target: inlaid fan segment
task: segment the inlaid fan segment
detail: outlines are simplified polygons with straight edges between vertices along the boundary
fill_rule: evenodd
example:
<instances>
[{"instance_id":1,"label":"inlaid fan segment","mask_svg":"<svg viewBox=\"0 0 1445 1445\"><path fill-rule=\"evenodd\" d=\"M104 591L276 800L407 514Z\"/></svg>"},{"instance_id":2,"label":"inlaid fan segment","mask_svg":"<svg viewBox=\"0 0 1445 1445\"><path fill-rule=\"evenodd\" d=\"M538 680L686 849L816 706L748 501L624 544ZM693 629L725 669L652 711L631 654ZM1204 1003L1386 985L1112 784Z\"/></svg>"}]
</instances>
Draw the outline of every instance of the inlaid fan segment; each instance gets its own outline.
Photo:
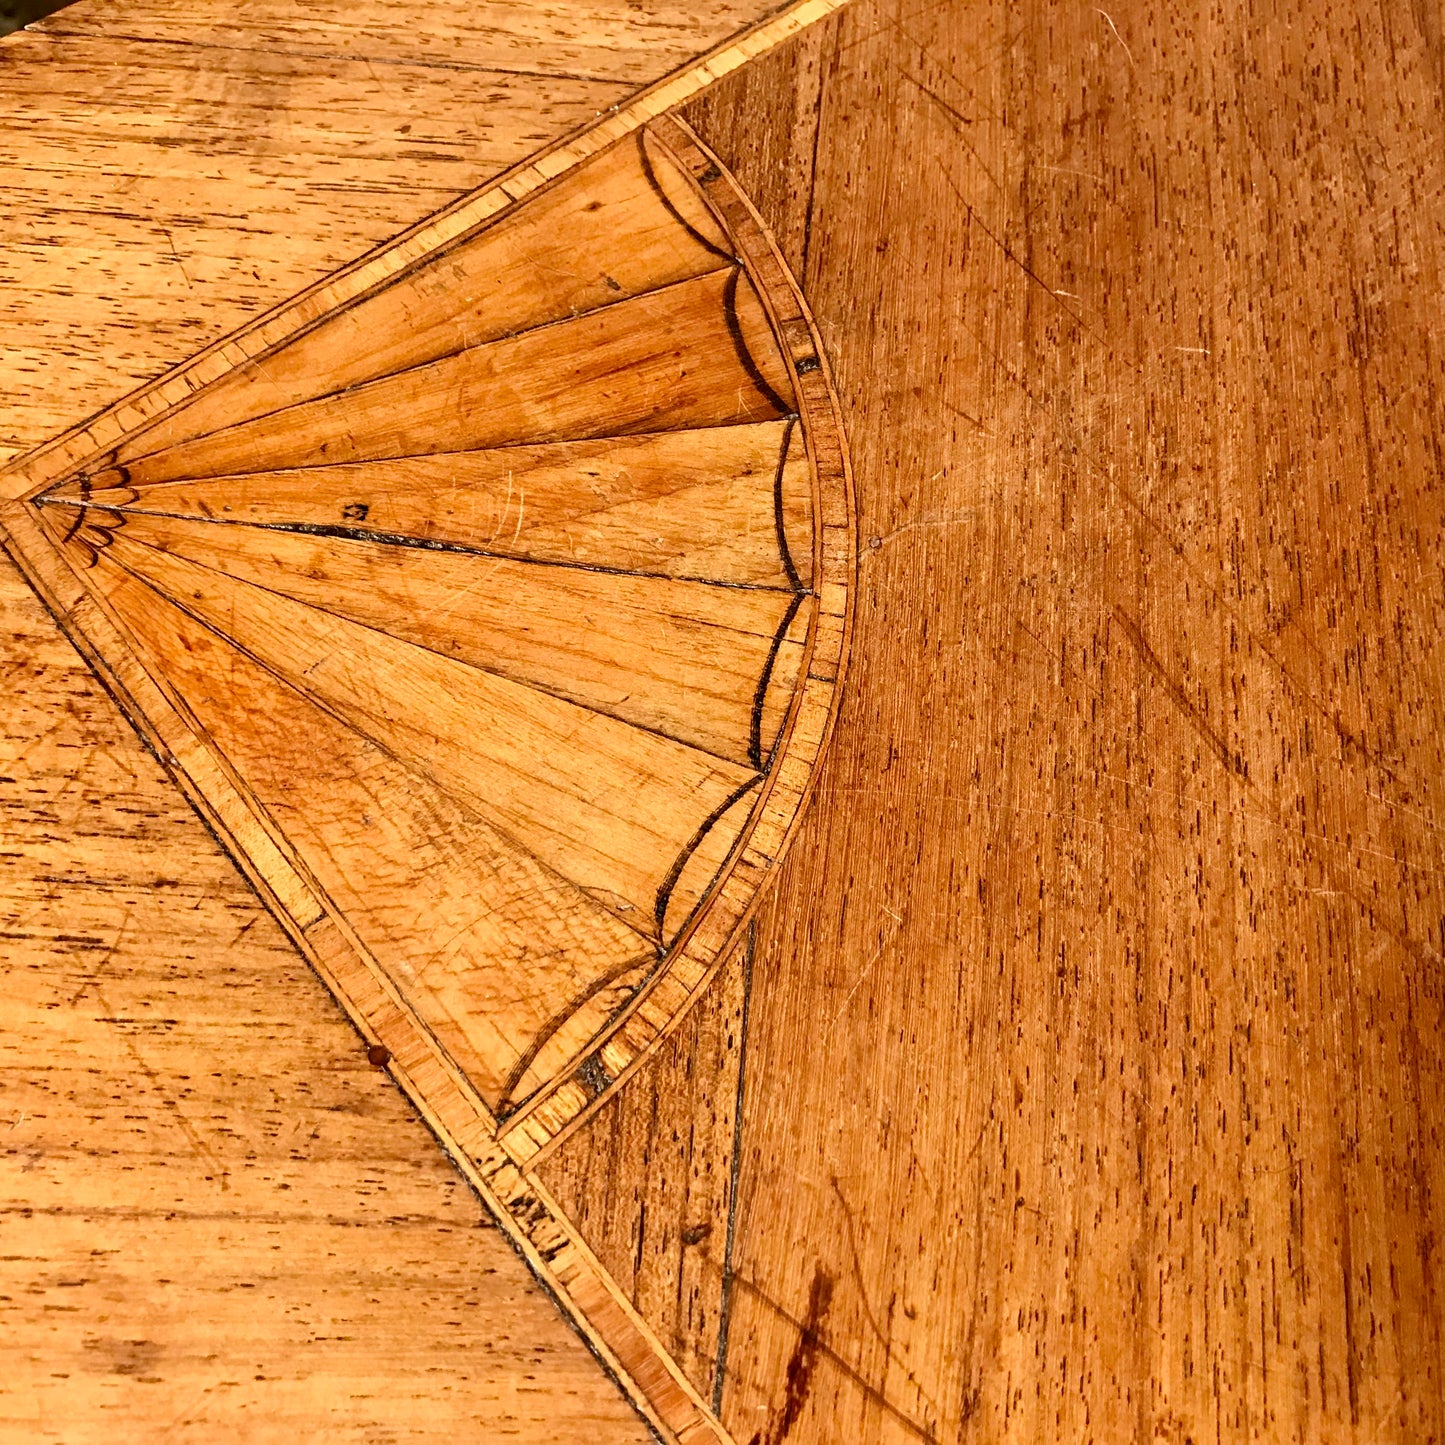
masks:
<instances>
[{"instance_id":1,"label":"inlaid fan segment","mask_svg":"<svg viewBox=\"0 0 1445 1445\"><path fill-rule=\"evenodd\" d=\"M802 681L816 609L814 475L791 372L754 278L695 181L651 138L631 136L490 225L225 377L36 500L39 518L199 737L217 754L280 848L495 1114L508 1115L573 1066L655 980L723 877L761 802Z\"/></svg>"},{"instance_id":2,"label":"inlaid fan segment","mask_svg":"<svg viewBox=\"0 0 1445 1445\"><path fill-rule=\"evenodd\" d=\"M166 680L194 725L221 753L358 938L384 966L482 1096L497 1105L520 1062L541 1037L575 1050L586 1042L657 964L657 943L566 880L470 807L465 796L389 749L321 704L317 690L292 684L119 565L120 546L102 554L89 576L140 647L142 658ZM534 1069L524 1079L529 1090L544 1080Z\"/></svg>"},{"instance_id":3,"label":"inlaid fan segment","mask_svg":"<svg viewBox=\"0 0 1445 1445\"><path fill-rule=\"evenodd\" d=\"M120 453L126 459L151 454L317 397L403 371L506 336L560 321L727 267L734 257L727 234L672 158L644 132L639 132L572 170L523 205L416 263L385 284L238 367L159 419Z\"/></svg>"},{"instance_id":4,"label":"inlaid fan segment","mask_svg":"<svg viewBox=\"0 0 1445 1445\"><path fill-rule=\"evenodd\" d=\"M380 460L483 447L747 422L789 414L794 409L791 382L756 289L693 183L663 149L642 133L613 146L498 220L229 374L124 443L109 458L121 479L133 485L339 461Z\"/></svg>"},{"instance_id":5,"label":"inlaid fan segment","mask_svg":"<svg viewBox=\"0 0 1445 1445\"><path fill-rule=\"evenodd\" d=\"M91 509L255 525L325 536L396 538L472 552L657 575L787 588L812 578L811 476L801 433L791 421L779 421L614 438L411 456L387 461L314 466L133 487L114 468L63 484L46 495L46 502L86 503ZM780 517L785 531L780 547L777 530Z\"/></svg>"},{"instance_id":6,"label":"inlaid fan segment","mask_svg":"<svg viewBox=\"0 0 1445 1445\"><path fill-rule=\"evenodd\" d=\"M147 444L144 436L115 454L121 474L130 486L331 462L387 460L432 452L733 424L787 415L794 403L756 292L736 265L476 345L467 345L463 328L453 337L459 348L430 361L289 405L143 455L133 454ZM243 391L237 403L254 400Z\"/></svg>"},{"instance_id":7,"label":"inlaid fan segment","mask_svg":"<svg viewBox=\"0 0 1445 1445\"><path fill-rule=\"evenodd\" d=\"M406 1089L499 1221L668 1441L727 1440L699 1387L549 1191L550 1163L662 1055L667 1036L736 956L753 902L779 867L830 729L847 648L855 532L845 446L815 327L759 220L732 180L682 124L655 111L616 116L205 352L24 462L0 502L4 544L364 1033L370 1055Z\"/></svg>"}]
</instances>

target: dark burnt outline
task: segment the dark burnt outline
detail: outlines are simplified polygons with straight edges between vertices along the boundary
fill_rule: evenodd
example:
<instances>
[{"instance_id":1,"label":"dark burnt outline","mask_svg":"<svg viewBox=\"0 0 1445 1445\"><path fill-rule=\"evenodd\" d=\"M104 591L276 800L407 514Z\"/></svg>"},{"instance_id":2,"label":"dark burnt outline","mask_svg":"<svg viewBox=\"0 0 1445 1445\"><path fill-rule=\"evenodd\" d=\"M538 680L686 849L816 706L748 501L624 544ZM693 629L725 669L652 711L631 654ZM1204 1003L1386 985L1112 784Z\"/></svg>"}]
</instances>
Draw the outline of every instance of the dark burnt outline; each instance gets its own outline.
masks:
<instances>
[{"instance_id":1,"label":"dark burnt outline","mask_svg":"<svg viewBox=\"0 0 1445 1445\"><path fill-rule=\"evenodd\" d=\"M741 259L735 254L722 249L702 235L679 211L657 178L646 147L647 126L636 131L636 141L643 173L649 186L668 213L691 238L708 252L737 267L741 266ZM728 228L719 226L725 233Z\"/></svg>"},{"instance_id":2,"label":"dark burnt outline","mask_svg":"<svg viewBox=\"0 0 1445 1445\"><path fill-rule=\"evenodd\" d=\"M781 442L773 489L775 527L778 550L788 581L796 594L806 590L797 571L786 535L783 496L784 475L794 433L798 425L798 417L794 415L788 418Z\"/></svg>"},{"instance_id":3,"label":"dark burnt outline","mask_svg":"<svg viewBox=\"0 0 1445 1445\"><path fill-rule=\"evenodd\" d=\"M794 593L774 636L755 690L750 720L749 741L749 760L752 766L761 772L764 768L761 734L766 698L780 650L804 600L809 594L802 589ZM773 751L769 749L769 765Z\"/></svg>"},{"instance_id":4,"label":"dark burnt outline","mask_svg":"<svg viewBox=\"0 0 1445 1445\"><path fill-rule=\"evenodd\" d=\"M502 1085L494 1111L499 1123L503 1123L527 1102L531 1094L513 1102L512 1097L531 1065L551 1038L594 997L604 989L630 973L650 963L650 967L633 988L628 998L612 1014L619 1012L637 991L649 982L665 959L665 951L659 947L653 952L620 962L595 979L543 1024L528 1046L519 1056ZM585 1053L591 1042L590 1038L579 1052Z\"/></svg>"},{"instance_id":5,"label":"dark burnt outline","mask_svg":"<svg viewBox=\"0 0 1445 1445\"><path fill-rule=\"evenodd\" d=\"M521 327L474 343L456 346L433 357L297 400L200 434L161 446L153 451L129 456L125 468L136 468L196 443L218 439L323 404L333 404L365 389L416 374L483 349L587 321L606 313L727 273L728 279L724 284L724 320L745 371L753 381L756 367L741 341L741 334L728 303L740 265L732 258L711 269L606 302L586 310L555 317L535 325ZM261 468L266 471L295 469L299 466L337 464L336 462L283 464ZM186 480L192 478L178 477L141 483L145 486L162 485L171 480ZM760 392L767 401L771 390L760 376ZM379 457L342 459L353 461L396 459ZM786 403L778 403L781 414L792 411ZM493 447L463 448L445 450L487 450ZM583 440L591 438L560 437L555 440Z\"/></svg>"},{"instance_id":6,"label":"dark burnt outline","mask_svg":"<svg viewBox=\"0 0 1445 1445\"><path fill-rule=\"evenodd\" d=\"M761 397L782 417L795 417L797 413L794 406L779 395L763 374L747 345L738 317L736 299L739 280L745 269L739 262L730 274L725 285L723 303L726 323L738 360ZM749 277L749 286L753 284Z\"/></svg>"},{"instance_id":7,"label":"dark burnt outline","mask_svg":"<svg viewBox=\"0 0 1445 1445\"><path fill-rule=\"evenodd\" d=\"M672 952L664 937L665 916L672 894L686 865L711 830L730 809L751 790L759 786L765 775L760 771L737 788L710 813L674 861L658 892L655 908L655 919L658 939L662 939L669 958ZM684 932L697 908L693 909L678 930L679 935ZM699 905L707 901L712 882L699 900Z\"/></svg>"},{"instance_id":8,"label":"dark burnt outline","mask_svg":"<svg viewBox=\"0 0 1445 1445\"><path fill-rule=\"evenodd\" d=\"M81 492L81 497L79 503L68 503L77 507L75 516L62 539L62 545L74 539L85 520L91 493L91 480L89 475L82 473L75 479Z\"/></svg>"},{"instance_id":9,"label":"dark burnt outline","mask_svg":"<svg viewBox=\"0 0 1445 1445\"><path fill-rule=\"evenodd\" d=\"M747 211L743 222L751 225L765 237L760 219L747 204L732 177L727 175L702 147L693 132L672 117L663 115L647 127L655 131L667 124L684 132L681 138L689 148L696 152L699 160L707 159L701 170L683 160L672 143L666 139L662 142L679 160L704 192L704 199L717 216L730 236L738 234L732 218L725 209L717 204L706 188L710 182L724 180ZM805 304L795 281L788 275L780 256L775 257L800 306L811 336L812 346L802 358L796 358L784 345L783 352L785 360L797 379L806 374L820 372L831 401L831 419L838 432L843 452L839 459L837 478L847 493L849 508L849 530L851 535L855 520L852 484L846 457L846 446L831 380L818 347L819 340L814 323L807 317ZM678 955L684 942L730 872L739 855L739 846L747 841L754 813L745 823L731 855L717 875L708 891L672 940L669 949L669 962ZM810 441L808 449L810 468L813 473L813 556L814 585L809 591L812 596L819 596L818 580L823 552L821 537L821 514L819 510L819 467ZM827 731L831 731L831 725L836 708L836 687L845 661L849 630L846 624L842 644L843 651L833 677L815 673L811 655L812 642L816 629L816 617L809 624L809 662L806 677L800 680L800 692L807 682L816 680L824 683L834 690ZM587 1119L591 1117L597 1098L590 1089L584 1089L589 1101L582 1109L573 1111L566 1122L551 1132L549 1140L538 1153L545 1156ZM764 798L773 777L773 766L791 734L791 729L786 722L774 744L767 769L759 776ZM651 1048L644 1048L641 1054L624 1067L614 1082L623 1083L651 1052ZM766 293L758 292L780 347L783 339L771 310L770 298ZM596 1042L593 1053L583 1064L592 1062L618 1030L614 1029ZM552 1092L570 1079L578 1082L582 1066L578 1065L570 1074L560 1075ZM804 396L800 391L797 409L788 407L783 416L798 415L807 410ZM748 271L750 283L756 284L751 263L744 257L741 268ZM797 707L796 692L789 711ZM711 969L717 968L719 959L715 959ZM518 1121L513 1121L511 1128L518 1129ZM633 1010L629 1008L623 1015L630 1015ZM856 575L849 572L850 581ZM750 903L744 914L751 911ZM639 991L640 998L647 991ZM819 744L819 755L824 744ZM530 1113L530 1109L519 1113Z\"/></svg>"},{"instance_id":10,"label":"dark burnt outline","mask_svg":"<svg viewBox=\"0 0 1445 1445\"><path fill-rule=\"evenodd\" d=\"M750 744L744 760L669 731L664 727L630 718L593 702L585 701L539 680L518 677L498 667L454 656L426 643L402 635L376 622L363 620L333 606L305 600L282 588L227 572L179 551L170 551L154 542L132 537L126 540L133 546L203 569L234 585L260 591L472 669L489 677L497 678L687 749L720 763L739 768L752 766ZM92 568L96 549L106 547L113 538L112 530L97 525L106 540L94 545L83 537L74 537L72 545L87 549L93 559L85 565ZM764 678L769 674L779 643L776 632L764 668ZM796 609L798 598L794 597L792 606L784 612L784 631ZM683 581L693 580L663 577L646 580ZM784 595L780 589L756 589L769 591L774 595ZM204 525L204 520L186 517L178 520L196 521ZM227 637L228 641L240 647L237 639ZM519 560L503 556L495 560ZM123 517L115 529L124 523Z\"/></svg>"}]
</instances>

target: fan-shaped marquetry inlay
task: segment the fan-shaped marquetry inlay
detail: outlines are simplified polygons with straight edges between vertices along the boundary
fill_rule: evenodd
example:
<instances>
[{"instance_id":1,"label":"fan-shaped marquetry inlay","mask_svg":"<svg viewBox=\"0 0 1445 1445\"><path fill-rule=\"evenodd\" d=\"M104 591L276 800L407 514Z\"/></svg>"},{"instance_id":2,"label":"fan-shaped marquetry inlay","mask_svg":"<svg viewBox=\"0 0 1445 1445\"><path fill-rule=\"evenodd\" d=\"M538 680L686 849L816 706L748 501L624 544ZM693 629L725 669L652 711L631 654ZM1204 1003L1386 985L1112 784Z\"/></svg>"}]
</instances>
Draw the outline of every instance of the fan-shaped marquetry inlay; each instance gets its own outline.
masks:
<instances>
[{"instance_id":1,"label":"fan-shaped marquetry inlay","mask_svg":"<svg viewBox=\"0 0 1445 1445\"><path fill-rule=\"evenodd\" d=\"M6 522L31 574L402 1078L624 1368L641 1378L600 1284L590 1284L528 1167L656 1044L708 981L781 851L823 744L843 656L852 526L840 433L810 324L763 231L732 183L679 125L662 120L599 149L529 196L443 243L421 247L331 308L307 304L229 343L229 367L207 357L86 429L93 448L77 462L74 440Z\"/></svg>"}]
</instances>

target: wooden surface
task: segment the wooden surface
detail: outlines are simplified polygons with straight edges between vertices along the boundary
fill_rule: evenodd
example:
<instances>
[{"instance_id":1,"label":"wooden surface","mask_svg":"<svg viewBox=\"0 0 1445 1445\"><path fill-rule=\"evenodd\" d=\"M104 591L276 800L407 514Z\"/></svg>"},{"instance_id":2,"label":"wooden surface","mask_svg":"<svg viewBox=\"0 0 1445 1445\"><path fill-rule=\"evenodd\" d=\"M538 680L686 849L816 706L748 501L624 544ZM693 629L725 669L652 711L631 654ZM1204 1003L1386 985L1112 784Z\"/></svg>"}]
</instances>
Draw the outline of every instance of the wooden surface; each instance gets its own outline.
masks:
<instances>
[{"instance_id":1,"label":"wooden surface","mask_svg":"<svg viewBox=\"0 0 1445 1445\"><path fill-rule=\"evenodd\" d=\"M833 359L856 468L861 538L854 648L842 713L812 811L759 918L753 976L724 1418L742 1441L1182 1440L1419 1441L1445 1436L1438 1240L1445 1176L1441 1137L1445 648L1442 584L1445 64L1439 8L1303 3L891 6L863 1L699 101L688 113L784 240Z\"/></svg>"},{"instance_id":2,"label":"wooden surface","mask_svg":"<svg viewBox=\"0 0 1445 1445\"><path fill-rule=\"evenodd\" d=\"M856 628L842 713L812 807L742 950L638 1074L540 1160L540 1182L738 1445L847 1441L1419 1441L1445 1438L1439 1285L1442 900L1442 356L1438 335L1445 238L1445 54L1437 9L1360 5L892 6L860 1L729 78L684 112L763 214L818 321L853 449L860 511ZM560 1393L535 1438L596 1438Z\"/></svg>"}]
</instances>

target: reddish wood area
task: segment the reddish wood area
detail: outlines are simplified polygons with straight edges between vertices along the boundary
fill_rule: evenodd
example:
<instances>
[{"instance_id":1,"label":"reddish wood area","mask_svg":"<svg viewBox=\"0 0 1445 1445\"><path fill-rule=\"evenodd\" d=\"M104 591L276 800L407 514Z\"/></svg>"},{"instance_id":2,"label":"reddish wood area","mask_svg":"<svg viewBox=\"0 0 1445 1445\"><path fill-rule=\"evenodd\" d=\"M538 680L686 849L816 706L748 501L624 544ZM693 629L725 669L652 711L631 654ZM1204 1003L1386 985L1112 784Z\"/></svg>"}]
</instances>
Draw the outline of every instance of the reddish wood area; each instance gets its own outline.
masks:
<instances>
[{"instance_id":1,"label":"reddish wood area","mask_svg":"<svg viewBox=\"0 0 1445 1445\"><path fill-rule=\"evenodd\" d=\"M850 684L814 808L758 921L723 1415L739 1440L1427 1440L1445 1435L1438 1239L1445 1175L1441 1145L1445 625L1442 596L1445 52L1438 8L1302 4L892 6L864 1L706 96L688 112L783 240L834 362L857 473L861 548Z\"/></svg>"}]
</instances>

